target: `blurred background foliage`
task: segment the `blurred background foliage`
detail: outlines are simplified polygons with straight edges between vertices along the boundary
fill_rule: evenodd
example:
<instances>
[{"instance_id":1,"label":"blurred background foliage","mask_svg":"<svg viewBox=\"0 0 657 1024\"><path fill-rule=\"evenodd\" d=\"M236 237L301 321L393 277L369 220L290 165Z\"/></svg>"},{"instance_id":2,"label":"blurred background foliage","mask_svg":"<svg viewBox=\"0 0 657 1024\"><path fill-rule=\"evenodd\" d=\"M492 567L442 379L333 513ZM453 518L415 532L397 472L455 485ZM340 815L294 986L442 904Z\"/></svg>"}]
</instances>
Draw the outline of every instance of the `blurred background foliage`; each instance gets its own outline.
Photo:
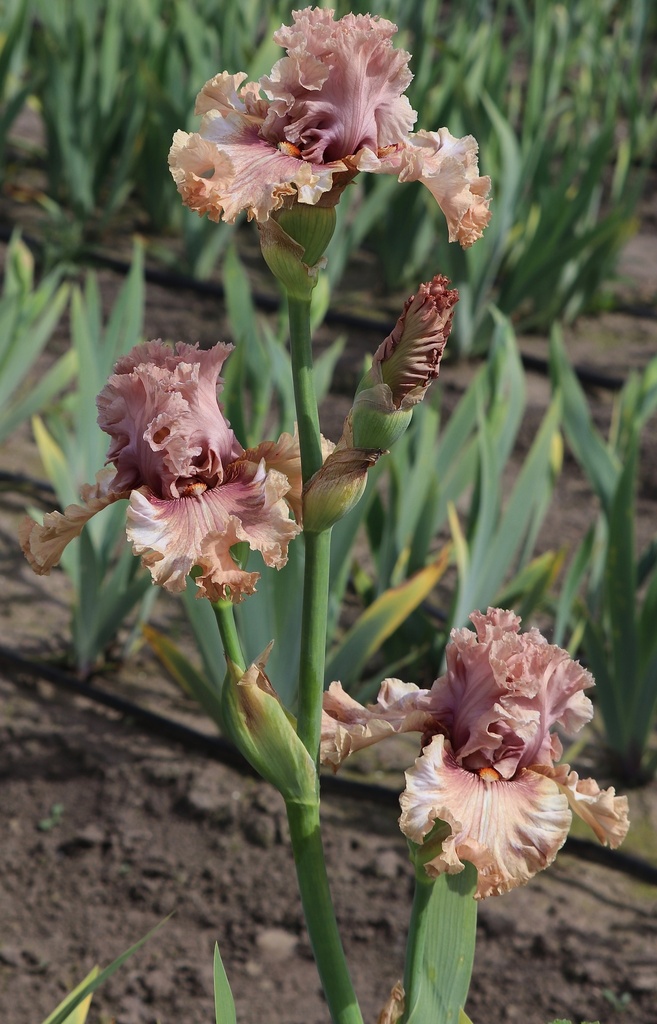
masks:
<instances>
[{"instance_id":1,"label":"blurred background foliage","mask_svg":"<svg viewBox=\"0 0 657 1024\"><path fill-rule=\"evenodd\" d=\"M646 0L462 0L458 3L355 0L336 4L338 14L366 9L398 23L397 44L411 51L414 78L407 94L418 113L417 127L433 130L446 125L454 135L473 134L480 144L482 172L492 176L495 215L481 242L465 253L447 244L444 219L426 190L418 184L399 187L392 177L363 175L341 201L341 225L329 253L330 282L338 284L358 246L375 253L385 290L407 289L440 267L462 292L453 347L464 353L485 349L494 329L490 301L524 327L547 328L556 317L568 320L601 299L601 288L613 272L618 251L636 227L635 212L643 177L657 144L654 6ZM8 190L38 202L47 216L48 260L83 258L87 246L107 240L108 233L137 228L148 238L147 254L201 278L211 275L234 230L210 224L173 201L166 156L175 129L197 127L193 103L200 86L219 70L244 71L254 80L269 70L281 53L271 40L272 31L288 18L293 4L245 0L240 5L188 0L3 0L0 69L0 135L4 140L25 101L43 118L44 145L17 140L0 146L0 169ZM26 165L43 170L39 187L25 193Z\"/></svg>"}]
</instances>

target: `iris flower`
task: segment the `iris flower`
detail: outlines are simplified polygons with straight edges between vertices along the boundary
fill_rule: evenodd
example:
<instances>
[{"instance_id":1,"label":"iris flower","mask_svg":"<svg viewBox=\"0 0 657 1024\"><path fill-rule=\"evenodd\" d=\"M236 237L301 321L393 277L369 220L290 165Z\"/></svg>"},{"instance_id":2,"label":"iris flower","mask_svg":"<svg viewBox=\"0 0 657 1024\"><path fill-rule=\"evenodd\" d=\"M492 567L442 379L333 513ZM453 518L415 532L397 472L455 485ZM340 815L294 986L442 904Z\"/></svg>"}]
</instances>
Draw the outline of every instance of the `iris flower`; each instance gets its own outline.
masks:
<instances>
[{"instance_id":1,"label":"iris flower","mask_svg":"<svg viewBox=\"0 0 657 1024\"><path fill-rule=\"evenodd\" d=\"M446 652L447 670L428 691L392 678L383 682L375 705L364 708L345 693L339 683L332 683L324 699L321 759L335 769L353 751L402 732L415 731L422 733L422 752L406 775L406 788L401 797L400 829L414 843L421 844L438 823L439 842L428 839L426 870L433 876L461 871L466 860L478 869L477 898L503 893L522 884L552 862L567 837L573 811L591 826L598 839L616 848L625 836L628 828L627 798L615 796L614 789L601 790L593 779L582 779L565 764L557 764L563 749L552 727L559 723L567 733L577 732L592 716L592 704L582 690L594 684L591 675L565 651L547 642L535 628L520 635L520 620L513 612L489 608L485 615L476 611L471 617L476 633L467 628L453 630Z\"/></svg>"},{"instance_id":2,"label":"iris flower","mask_svg":"<svg viewBox=\"0 0 657 1024\"><path fill-rule=\"evenodd\" d=\"M289 434L244 451L216 401L219 373L233 346L219 344L207 352L179 342L175 351L158 340L136 347L116 364L115 371L98 398L99 426L112 437L106 467L82 493L82 503L46 515L42 526L27 518L20 529L21 545L34 571L47 575L69 543L96 512L118 500L127 498L127 536L155 582L171 591L183 591L189 570L198 565L198 596L239 602L254 591L259 573L244 571L233 558L230 548L242 542L261 552L265 564L279 568L286 563L288 542L297 535L301 527L289 517L289 507L300 517L301 477L298 441Z\"/></svg>"},{"instance_id":3,"label":"iris flower","mask_svg":"<svg viewBox=\"0 0 657 1024\"><path fill-rule=\"evenodd\" d=\"M223 72L207 82L197 97L195 113L204 116L198 133L175 132L169 158L171 172L186 205L213 220L233 222L241 211L263 223L277 210L295 203L335 206L344 187L360 171L398 175L398 181L421 181L431 192L446 216L450 239L467 248L479 238L490 217L488 207L489 177L479 177L476 140L471 136L455 139L448 130L411 132L417 117L404 93L413 77L407 65L411 55L391 45L397 26L377 16L349 14L335 22L332 10L307 8L293 13L294 25L280 27L273 39L288 52L260 82L244 84L247 75Z\"/></svg>"}]
</instances>

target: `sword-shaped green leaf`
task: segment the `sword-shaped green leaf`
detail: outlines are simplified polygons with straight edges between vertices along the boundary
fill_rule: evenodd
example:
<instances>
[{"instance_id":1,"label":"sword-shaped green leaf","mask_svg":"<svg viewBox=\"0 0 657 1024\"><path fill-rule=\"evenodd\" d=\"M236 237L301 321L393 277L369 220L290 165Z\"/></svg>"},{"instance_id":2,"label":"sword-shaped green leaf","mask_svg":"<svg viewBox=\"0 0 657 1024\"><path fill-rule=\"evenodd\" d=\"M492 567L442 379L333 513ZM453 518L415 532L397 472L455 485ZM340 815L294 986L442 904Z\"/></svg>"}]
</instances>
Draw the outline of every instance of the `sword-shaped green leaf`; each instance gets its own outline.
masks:
<instances>
[{"instance_id":1,"label":"sword-shaped green leaf","mask_svg":"<svg viewBox=\"0 0 657 1024\"><path fill-rule=\"evenodd\" d=\"M46 1019L42 1024L70 1024L70 1019L72 1012L118 970L126 960L143 946L169 919L169 915L142 938L113 961L109 966L78 986Z\"/></svg>"},{"instance_id":2,"label":"sword-shaped green leaf","mask_svg":"<svg viewBox=\"0 0 657 1024\"><path fill-rule=\"evenodd\" d=\"M215 1012L216 1024L236 1024L236 1014L234 1002L227 976L220 956L218 944L215 942L213 967Z\"/></svg>"},{"instance_id":3,"label":"sword-shaped green leaf","mask_svg":"<svg viewBox=\"0 0 657 1024\"><path fill-rule=\"evenodd\" d=\"M220 729L222 721L220 694L209 679L195 667L174 642L148 624L143 624L142 632L155 654L173 679L185 693L195 699L198 703Z\"/></svg>"},{"instance_id":4,"label":"sword-shaped green leaf","mask_svg":"<svg viewBox=\"0 0 657 1024\"><path fill-rule=\"evenodd\" d=\"M391 588L375 600L360 617L328 659L324 678L327 682L339 678L345 687L357 681L361 672L368 660L420 604L437 584L449 564L451 549L449 545L443 548L435 561L397 587Z\"/></svg>"}]
</instances>

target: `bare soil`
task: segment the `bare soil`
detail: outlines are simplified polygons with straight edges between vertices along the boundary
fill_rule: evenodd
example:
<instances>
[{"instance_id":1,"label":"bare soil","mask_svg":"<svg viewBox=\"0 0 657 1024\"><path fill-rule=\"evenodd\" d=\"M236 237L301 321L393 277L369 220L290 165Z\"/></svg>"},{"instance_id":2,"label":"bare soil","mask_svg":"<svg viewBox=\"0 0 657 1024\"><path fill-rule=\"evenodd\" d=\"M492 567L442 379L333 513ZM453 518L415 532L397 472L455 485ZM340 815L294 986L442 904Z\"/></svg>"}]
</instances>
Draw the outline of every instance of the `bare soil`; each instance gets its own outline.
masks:
<instances>
[{"instance_id":1,"label":"bare soil","mask_svg":"<svg viewBox=\"0 0 657 1024\"><path fill-rule=\"evenodd\" d=\"M240 1024L326 1024L328 1018L303 924L282 803L270 787L191 748L144 730L132 720L11 669L5 661L0 678L0 830L0 1022L38 1024L96 962L104 966L167 915L174 916L96 995L90 1019L101 1024L206 1024L213 1020L212 951L218 941L235 996ZM479 938L469 1012L475 1024L543 1024L556 1018L616 1024L657 1023L657 890L629 876L562 852L554 866L523 889L485 902L479 911ZM366 1020L374 1021L394 982L401 976L413 877L393 805L327 795L323 806L329 869L345 945ZM61 571L44 580L33 577L19 553L15 531L25 501L15 490L0 494L0 644L27 657L55 659L67 649L68 586ZM628 366L642 366L657 353L657 324L652 307L640 317L617 313L581 320L567 336L572 359L624 377ZM146 334L212 343L219 337L216 301L149 286ZM144 647L104 687L210 733L211 727L163 675ZM541 540L541 548L577 543L595 514L595 501L574 460L569 455ZM630 792L633 826L625 848L657 864L657 787ZM340 390L323 409L325 431L334 437L350 400L344 397L363 354L381 340L352 331L338 375ZM642 542L654 535L657 509L656 429L654 422L645 432L637 529ZM635 296L644 304L657 294L655 239L649 233L638 236L625 257ZM519 466L545 409L549 388L542 375L528 375L528 409L514 463ZM0 451L1 469L43 475L27 427ZM398 793L407 747L380 762L364 761L361 770ZM446 406L455 403L473 372L468 366L447 366L442 377ZM185 628L179 606L164 597L156 605L155 624L181 637ZM590 391L595 421L607 424L612 407L608 392ZM100 277L108 305L119 285L104 271ZM602 758L593 733L583 766ZM522 346L537 354L546 344L531 337Z\"/></svg>"}]
</instances>

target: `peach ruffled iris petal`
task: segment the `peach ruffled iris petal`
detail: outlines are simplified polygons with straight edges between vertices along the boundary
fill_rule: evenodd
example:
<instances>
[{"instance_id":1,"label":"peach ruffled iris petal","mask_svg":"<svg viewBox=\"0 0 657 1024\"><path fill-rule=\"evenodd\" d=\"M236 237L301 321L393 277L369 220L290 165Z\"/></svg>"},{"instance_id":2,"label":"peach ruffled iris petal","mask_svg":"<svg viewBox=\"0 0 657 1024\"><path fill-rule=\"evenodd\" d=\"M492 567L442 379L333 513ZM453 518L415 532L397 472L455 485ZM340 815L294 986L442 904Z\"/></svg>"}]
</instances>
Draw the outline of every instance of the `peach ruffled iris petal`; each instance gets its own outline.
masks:
<instances>
[{"instance_id":1,"label":"peach ruffled iris petal","mask_svg":"<svg viewBox=\"0 0 657 1024\"><path fill-rule=\"evenodd\" d=\"M247 542L252 549L260 551L266 565L281 568L287 560L287 544L298 534L298 526L289 518L287 504L283 499L288 484L280 474L274 482L267 476L262 464L253 474L253 464L239 461L231 467L234 480L200 494L176 499L160 500L150 492L134 491L129 504L127 518L127 534L136 554L143 555L143 564L149 568L154 582L173 592L185 589L185 579L194 565L200 566L203 571L196 579L199 595L215 600L229 597L236 603L245 595L253 593L260 573L240 570L230 554L230 547L240 542Z\"/></svg>"},{"instance_id":2,"label":"peach ruffled iris petal","mask_svg":"<svg viewBox=\"0 0 657 1024\"><path fill-rule=\"evenodd\" d=\"M242 450L217 404L217 386L222 384L219 374L233 346L220 344L206 351L179 342L174 350L160 341L154 341L136 347L116 364L115 371L97 399L99 425L112 438L106 461L115 463L117 471L117 487L133 489L146 485L161 497L180 497L193 479L208 480L222 475L224 465L238 457Z\"/></svg>"},{"instance_id":3,"label":"peach ruffled iris petal","mask_svg":"<svg viewBox=\"0 0 657 1024\"><path fill-rule=\"evenodd\" d=\"M457 241L466 249L480 238L491 217L489 207L490 177L479 175L477 158L478 148L476 140L471 136L456 138L444 127L437 132L421 131L408 137L402 144L391 148L389 152L365 153L358 164L358 169L378 173L396 173L400 182L419 181L428 188L446 217L449 233L449 242Z\"/></svg>"},{"instance_id":4,"label":"peach ruffled iris petal","mask_svg":"<svg viewBox=\"0 0 657 1024\"><path fill-rule=\"evenodd\" d=\"M402 140L412 128L417 116L403 94L412 79L408 66L410 54L393 48L390 39L398 30L392 22L367 15L348 14L335 23L331 10L309 9L293 12L294 26L282 26L273 39L289 53L276 64L270 77L261 79L262 88L271 100L271 112L263 130L264 136L277 138L282 128L285 139L298 147L306 160L323 163L340 160L365 148L375 150Z\"/></svg>"},{"instance_id":5,"label":"peach ruffled iris petal","mask_svg":"<svg viewBox=\"0 0 657 1024\"><path fill-rule=\"evenodd\" d=\"M404 93L410 83L409 54L393 47L391 40L397 30L394 24L377 16L348 14L336 22L333 11L307 8L293 13L293 25L281 27L273 39L288 51L258 83L244 83L246 75L223 72L207 82L197 97L196 113L204 115L198 133L175 132L169 156L170 169L185 205L212 219L233 222L241 211L263 224L280 208L295 203L335 205L345 184L359 171L396 174L400 181L421 181L431 192L447 217L450 241L458 240L464 248L473 244L488 223L490 179L478 174L477 145L472 136L456 139L447 131L410 133L417 117Z\"/></svg>"},{"instance_id":6,"label":"peach ruffled iris petal","mask_svg":"<svg viewBox=\"0 0 657 1024\"><path fill-rule=\"evenodd\" d=\"M349 754L395 734L412 731L423 731L432 720L425 691L419 689L415 684L405 683L397 679L385 679L381 686L376 704L364 707L346 693L339 682L332 682L323 698L323 708L320 756L322 763L329 764L335 771ZM425 707L419 706L424 699Z\"/></svg>"},{"instance_id":7,"label":"peach ruffled iris petal","mask_svg":"<svg viewBox=\"0 0 657 1024\"><path fill-rule=\"evenodd\" d=\"M442 851L425 866L429 874L453 873L463 870L463 861L473 862L478 872L477 898L500 894L525 883L537 872L550 864L565 841L571 820L568 802L554 783L539 774L523 770L511 781L486 779L459 766L444 736L435 736L406 775L406 788L400 799L402 810L400 826L405 835L419 844L438 819L444 821L451 827L451 835L442 843Z\"/></svg>"},{"instance_id":8,"label":"peach ruffled iris petal","mask_svg":"<svg viewBox=\"0 0 657 1024\"><path fill-rule=\"evenodd\" d=\"M614 788L602 790L593 778L579 779L578 772L570 771L568 764L562 764L553 768L542 766L535 766L534 770L553 780L568 800L571 810L589 825L600 842L605 843L615 849L622 842L629 828L628 801L626 796L616 796Z\"/></svg>"},{"instance_id":9,"label":"peach ruffled iris petal","mask_svg":"<svg viewBox=\"0 0 657 1024\"><path fill-rule=\"evenodd\" d=\"M299 442L296 428L294 435L284 432L279 438L277 442L270 441L262 442L253 449L249 449L244 453L244 457L257 464L263 459L267 470L271 473L276 472L282 473L287 483L287 489L285 493L285 499L291 510L298 525L302 524L302 475Z\"/></svg>"},{"instance_id":10,"label":"peach ruffled iris petal","mask_svg":"<svg viewBox=\"0 0 657 1024\"><path fill-rule=\"evenodd\" d=\"M215 221L234 222L240 212L246 211L249 220L266 221L271 213L283 207L286 197L298 197L298 201L314 205L333 186L333 172L345 170L343 163L332 167L315 165L289 155L260 137L258 125L236 114L223 117L211 110L205 117L199 134L189 134L179 130L175 133L169 156L169 165L184 204Z\"/></svg>"},{"instance_id":11,"label":"peach ruffled iris petal","mask_svg":"<svg viewBox=\"0 0 657 1024\"><path fill-rule=\"evenodd\" d=\"M550 763L555 757L557 740L550 731L557 723L570 733L578 732L592 717L592 704L582 691L593 685L593 676L563 650L549 643L534 629L520 635L520 620L509 613L490 608L485 615L477 611L471 616L476 632L468 629L453 630L447 650L447 674L432 689L435 714L443 723L462 763L472 770L491 764L507 779L518 769L538 763Z\"/></svg>"},{"instance_id":12,"label":"peach ruffled iris petal","mask_svg":"<svg viewBox=\"0 0 657 1024\"><path fill-rule=\"evenodd\" d=\"M118 490L115 486L116 474L114 468L109 467L97 474L95 485L85 485L81 490L82 505L72 504L66 507L63 513L56 511L45 514L42 526L27 516L19 526L19 540L23 551L33 571L40 575L48 575L53 567L58 564L65 548L73 539L79 536L87 522L98 512L118 500L128 498L131 492Z\"/></svg>"}]
</instances>

